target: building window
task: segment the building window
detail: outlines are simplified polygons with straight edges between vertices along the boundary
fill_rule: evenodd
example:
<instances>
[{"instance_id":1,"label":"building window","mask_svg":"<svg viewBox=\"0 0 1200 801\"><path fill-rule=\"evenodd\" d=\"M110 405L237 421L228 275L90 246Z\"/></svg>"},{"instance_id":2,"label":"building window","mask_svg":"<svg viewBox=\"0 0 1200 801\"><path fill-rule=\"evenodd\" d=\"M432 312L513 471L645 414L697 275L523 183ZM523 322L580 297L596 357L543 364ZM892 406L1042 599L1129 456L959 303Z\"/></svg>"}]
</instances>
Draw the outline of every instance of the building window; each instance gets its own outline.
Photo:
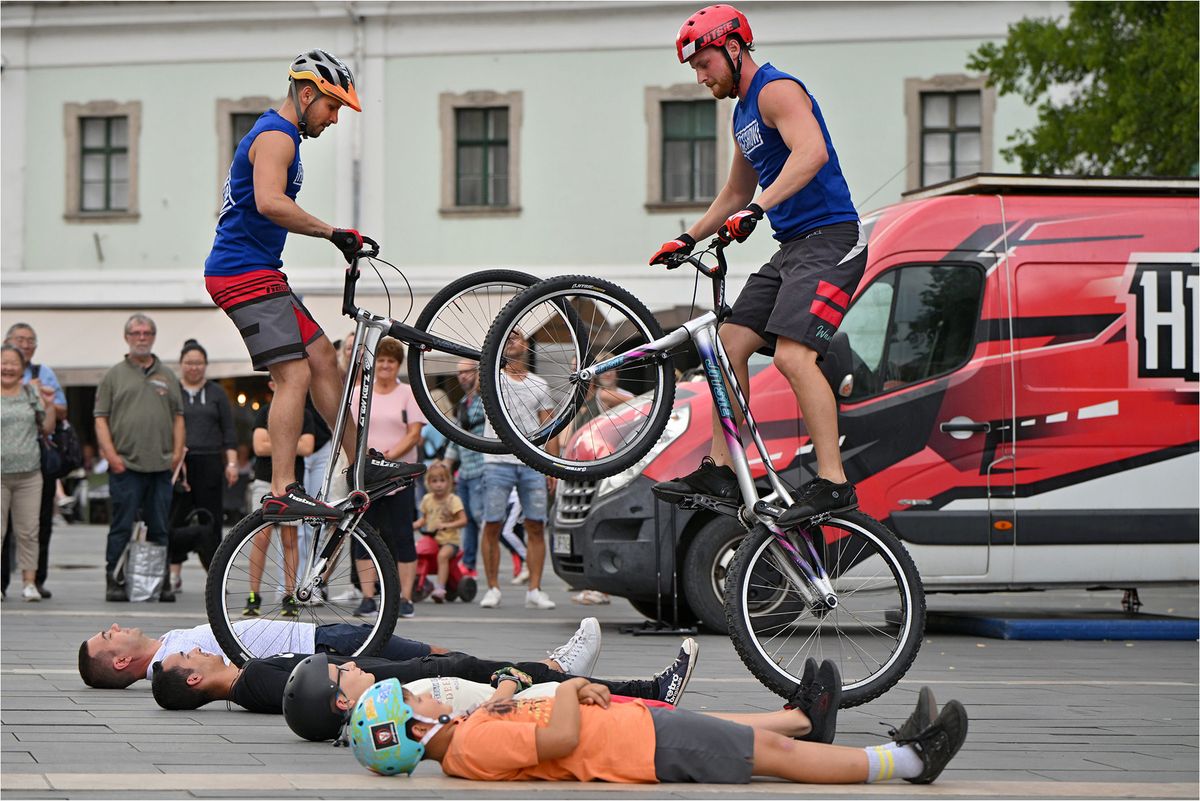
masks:
<instances>
[{"instance_id":1,"label":"building window","mask_svg":"<svg viewBox=\"0 0 1200 801\"><path fill-rule=\"evenodd\" d=\"M653 212L670 212L690 209L705 210L718 191L718 176L727 172L731 153L729 130L732 104L717 104L706 86L683 84L667 87L647 87L645 91L645 114L647 122L647 210Z\"/></svg>"},{"instance_id":2,"label":"building window","mask_svg":"<svg viewBox=\"0 0 1200 801\"><path fill-rule=\"evenodd\" d=\"M922 185L927 185L978 172L981 168L980 95L978 91L964 92L926 92L921 94L922 116Z\"/></svg>"},{"instance_id":3,"label":"building window","mask_svg":"<svg viewBox=\"0 0 1200 801\"><path fill-rule=\"evenodd\" d=\"M662 182L664 202L684 202L711 201L716 192L716 102L710 101L662 102Z\"/></svg>"},{"instance_id":4,"label":"building window","mask_svg":"<svg viewBox=\"0 0 1200 801\"><path fill-rule=\"evenodd\" d=\"M508 107L455 109L456 151L456 185L455 206L508 206L508 148Z\"/></svg>"},{"instance_id":5,"label":"building window","mask_svg":"<svg viewBox=\"0 0 1200 801\"><path fill-rule=\"evenodd\" d=\"M224 185L233 157L240 142L252 128L262 114L274 106L277 100L264 96L254 96L237 99L218 99L216 105L215 127L217 143L217 155L215 192L216 210L221 208Z\"/></svg>"},{"instance_id":6,"label":"building window","mask_svg":"<svg viewBox=\"0 0 1200 801\"><path fill-rule=\"evenodd\" d=\"M129 120L124 116L108 117L85 117L80 119L81 133L81 199L80 210L86 212L127 212L129 181L128 143Z\"/></svg>"},{"instance_id":7,"label":"building window","mask_svg":"<svg viewBox=\"0 0 1200 801\"><path fill-rule=\"evenodd\" d=\"M925 80L912 79L906 80L906 113L908 117L908 171L907 189L913 189L992 169L992 145L995 92L984 85L984 79L952 75Z\"/></svg>"},{"instance_id":8,"label":"building window","mask_svg":"<svg viewBox=\"0 0 1200 801\"><path fill-rule=\"evenodd\" d=\"M89 220L129 220L138 218L137 189L137 160L141 113L141 103L116 103L109 100L83 104L68 103L64 107L64 131L67 151L66 164L66 205L64 216L68 221Z\"/></svg>"},{"instance_id":9,"label":"building window","mask_svg":"<svg viewBox=\"0 0 1200 801\"><path fill-rule=\"evenodd\" d=\"M505 216L520 213L520 132L522 117L522 92L504 93L477 91L462 94L442 93L439 98L443 164L442 170L441 215L446 216Z\"/></svg>"}]
</instances>

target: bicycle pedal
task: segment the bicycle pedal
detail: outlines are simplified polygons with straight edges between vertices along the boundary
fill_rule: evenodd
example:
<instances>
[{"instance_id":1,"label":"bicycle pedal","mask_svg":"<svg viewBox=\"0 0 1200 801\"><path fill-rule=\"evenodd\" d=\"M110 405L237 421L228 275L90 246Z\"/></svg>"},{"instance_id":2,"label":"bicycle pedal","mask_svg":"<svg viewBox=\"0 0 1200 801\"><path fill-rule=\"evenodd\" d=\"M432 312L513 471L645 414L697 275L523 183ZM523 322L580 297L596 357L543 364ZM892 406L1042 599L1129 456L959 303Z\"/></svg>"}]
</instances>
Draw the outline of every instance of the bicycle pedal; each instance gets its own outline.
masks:
<instances>
[{"instance_id":1,"label":"bicycle pedal","mask_svg":"<svg viewBox=\"0 0 1200 801\"><path fill-rule=\"evenodd\" d=\"M723 515L735 517L740 513L740 503L719 500L705 495L695 494L681 499L678 505L681 509L690 510L706 509Z\"/></svg>"}]
</instances>

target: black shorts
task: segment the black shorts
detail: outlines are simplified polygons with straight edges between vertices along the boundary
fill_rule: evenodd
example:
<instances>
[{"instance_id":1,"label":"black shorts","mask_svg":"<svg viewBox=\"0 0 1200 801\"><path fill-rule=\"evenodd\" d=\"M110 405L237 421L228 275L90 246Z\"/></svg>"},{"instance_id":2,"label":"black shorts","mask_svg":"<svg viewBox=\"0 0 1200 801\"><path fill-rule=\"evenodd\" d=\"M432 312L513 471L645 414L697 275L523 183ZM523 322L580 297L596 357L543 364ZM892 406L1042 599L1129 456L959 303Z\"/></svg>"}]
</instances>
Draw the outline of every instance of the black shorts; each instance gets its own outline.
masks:
<instances>
[{"instance_id":1,"label":"black shorts","mask_svg":"<svg viewBox=\"0 0 1200 801\"><path fill-rule=\"evenodd\" d=\"M416 562L414 531L415 487L411 485L395 494L383 497L373 501L364 516L364 520L376 530L398 563ZM353 547L353 554L356 559L367 557L356 541Z\"/></svg>"},{"instance_id":2,"label":"black shorts","mask_svg":"<svg viewBox=\"0 0 1200 801\"><path fill-rule=\"evenodd\" d=\"M784 337L810 347L823 357L833 335L839 327L851 298L863 275L867 261L867 248L858 223L843 222L810 231L783 244L771 260L749 279L733 306L729 322L751 329L769 342L764 352L773 353L777 337Z\"/></svg>"}]
</instances>

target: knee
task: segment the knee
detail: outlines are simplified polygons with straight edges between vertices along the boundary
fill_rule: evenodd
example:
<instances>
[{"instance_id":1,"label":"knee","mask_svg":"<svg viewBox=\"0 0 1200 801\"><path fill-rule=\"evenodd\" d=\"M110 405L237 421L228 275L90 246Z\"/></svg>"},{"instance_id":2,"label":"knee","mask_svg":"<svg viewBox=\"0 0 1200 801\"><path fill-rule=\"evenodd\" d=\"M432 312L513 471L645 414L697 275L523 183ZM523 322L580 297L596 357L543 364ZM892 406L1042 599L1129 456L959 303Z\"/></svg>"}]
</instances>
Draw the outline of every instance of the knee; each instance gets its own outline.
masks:
<instances>
[{"instance_id":1,"label":"knee","mask_svg":"<svg viewBox=\"0 0 1200 801\"><path fill-rule=\"evenodd\" d=\"M800 343L791 342L786 344L782 339L777 347L773 362L777 369L787 377L798 376L817 368L818 353L810 347Z\"/></svg>"},{"instance_id":2,"label":"knee","mask_svg":"<svg viewBox=\"0 0 1200 801\"><path fill-rule=\"evenodd\" d=\"M311 378L311 370L307 359L296 359L271 366L270 372L271 378L276 384L278 390L284 388L307 389Z\"/></svg>"}]
</instances>

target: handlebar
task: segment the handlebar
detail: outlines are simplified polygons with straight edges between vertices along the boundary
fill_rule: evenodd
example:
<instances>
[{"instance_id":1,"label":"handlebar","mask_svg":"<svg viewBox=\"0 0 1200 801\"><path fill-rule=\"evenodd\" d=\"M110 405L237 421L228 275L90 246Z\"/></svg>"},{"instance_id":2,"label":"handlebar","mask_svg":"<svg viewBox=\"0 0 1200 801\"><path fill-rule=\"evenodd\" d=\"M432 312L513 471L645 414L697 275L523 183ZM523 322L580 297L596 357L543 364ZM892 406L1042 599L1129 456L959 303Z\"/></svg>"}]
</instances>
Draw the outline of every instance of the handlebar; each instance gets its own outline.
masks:
<instances>
[{"instance_id":1,"label":"handlebar","mask_svg":"<svg viewBox=\"0 0 1200 801\"><path fill-rule=\"evenodd\" d=\"M677 254L669 254L664 260L668 271L689 264L702 274L713 280L713 309L723 316L727 311L725 304L725 278L728 272L728 266L724 251L731 242L715 236L708 244L707 249L699 253L688 256ZM710 253L716 257L716 264L706 264L700 259Z\"/></svg>"},{"instance_id":2,"label":"handlebar","mask_svg":"<svg viewBox=\"0 0 1200 801\"><path fill-rule=\"evenodd\" d=\"M373 258L378 256L380 252L380 247L375 241L364 237L364 244L355 257L354 261L347 266L344 287L342 313L352 319L356 317L358 310L354 303L355 295L355 285L360 275L358 261L363 258Z\"/></svg>"}]
</instances>

